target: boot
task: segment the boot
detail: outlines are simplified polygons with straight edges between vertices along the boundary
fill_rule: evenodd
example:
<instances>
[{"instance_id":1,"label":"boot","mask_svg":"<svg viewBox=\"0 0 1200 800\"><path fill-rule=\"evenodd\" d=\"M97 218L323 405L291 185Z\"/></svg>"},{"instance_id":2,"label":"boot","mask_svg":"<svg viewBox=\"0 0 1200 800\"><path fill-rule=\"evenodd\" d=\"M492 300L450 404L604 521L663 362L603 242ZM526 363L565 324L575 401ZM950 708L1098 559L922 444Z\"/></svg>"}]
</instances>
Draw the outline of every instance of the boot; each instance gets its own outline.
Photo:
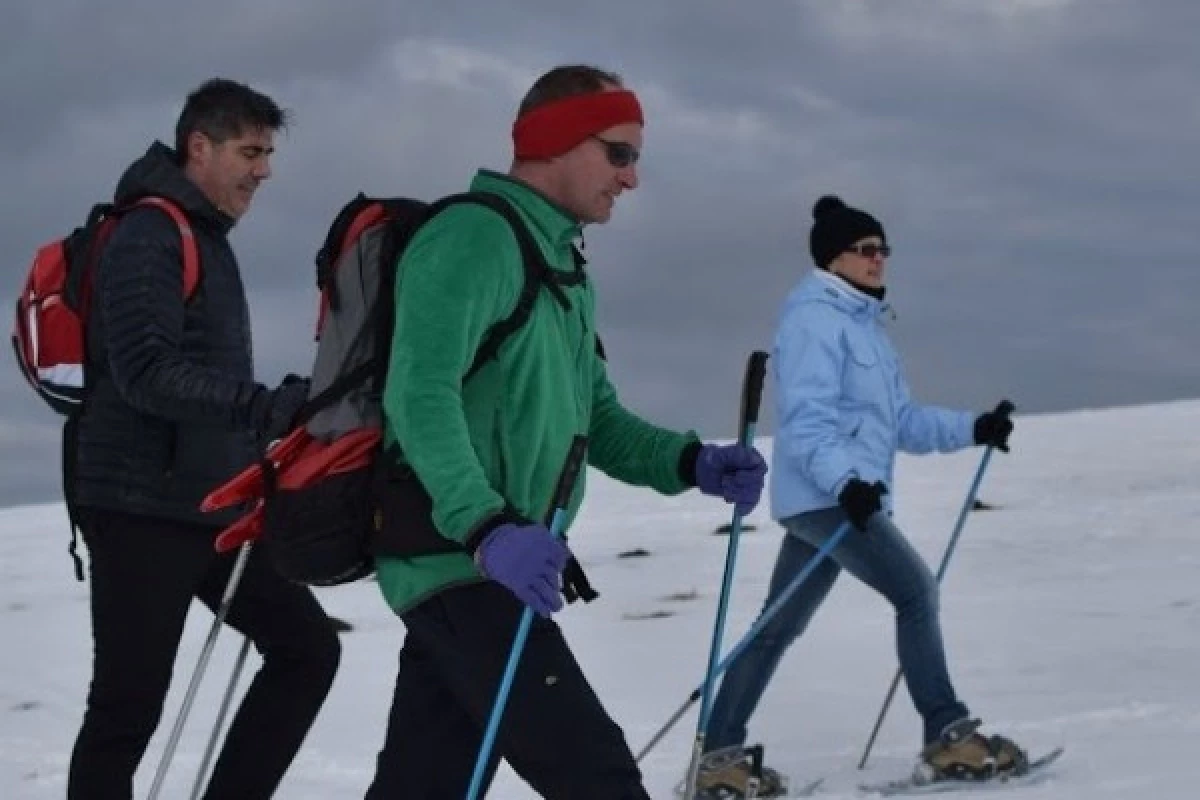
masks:
<instances>
[{"instance_id":1,"label":"boot","mask_svg":"<svg viewBox=\"0 0 1200 800\"><path fill-rule=\"evenodd\" d=\"M763 765L763 749L761 745L745 747L735 745L708 753L703 756L699 765L696 794L692 800L749 800L753 798L777 798L787 796L787 781L779 772ZM678 793L682 794L685 787L681 786Z\"/></svg>"},{"instance_id":2,"label":"boot","mask_svg":"<svg viewBox=\"0 0 1200 800\"><path fill-rule=\"evenodd\" d=\"M917 777L922 783L946 780L979 781L1005 776L1020 775L1028 769L1028 756L1012 740L998 735L984 736L978 732L981 722L977 719L962 719L947 726L938 739L926 746L921 753L921 761L917 768Z\"/></svg>"}]
</instances>

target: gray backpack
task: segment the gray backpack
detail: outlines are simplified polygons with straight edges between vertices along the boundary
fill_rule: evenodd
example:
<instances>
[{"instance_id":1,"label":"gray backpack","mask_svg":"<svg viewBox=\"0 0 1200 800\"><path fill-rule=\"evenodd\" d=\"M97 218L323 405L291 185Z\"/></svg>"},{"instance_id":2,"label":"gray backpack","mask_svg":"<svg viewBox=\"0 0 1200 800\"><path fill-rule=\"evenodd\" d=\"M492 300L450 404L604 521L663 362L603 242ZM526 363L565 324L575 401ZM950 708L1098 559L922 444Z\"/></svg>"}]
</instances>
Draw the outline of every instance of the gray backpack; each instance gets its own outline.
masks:
<instances>
[{"instance_id":1,"label":"gray backpack","mask_svg":"<svg viewBox=\"0 0 1200 800\"><path fill-rule=\"evenodd\" d=\"M413 556L462 550L459 544L439 534L432 523L432 501L400 454L383 451L381 398L389 357L393 324L395 271L401 254L419 226L453 203L477 203L504 217L513 231L525 269L525 281L514 310L487 333L462 381L467 381L497 352L505 340L527 322L539 293L544 287L569 308L562 286L586 281L582 256L576 253L576 270L564 278L547 264L525 224L506 200L492 193L474 192L448 196L432 204L408 198L370 198L360 193L338 213L316 258L320 304L316 328L317 347L308 402L298 414L292 432L272 446L263 460L205 498L206 510L253 501L255 510L220 535L217 549L230 550L258 536L278 571L289 579L313 586L330 586L357 580L373 573L375 556ZM566 573L567 597L596 597L574 561Z\"/></svg>"}]
</instances>

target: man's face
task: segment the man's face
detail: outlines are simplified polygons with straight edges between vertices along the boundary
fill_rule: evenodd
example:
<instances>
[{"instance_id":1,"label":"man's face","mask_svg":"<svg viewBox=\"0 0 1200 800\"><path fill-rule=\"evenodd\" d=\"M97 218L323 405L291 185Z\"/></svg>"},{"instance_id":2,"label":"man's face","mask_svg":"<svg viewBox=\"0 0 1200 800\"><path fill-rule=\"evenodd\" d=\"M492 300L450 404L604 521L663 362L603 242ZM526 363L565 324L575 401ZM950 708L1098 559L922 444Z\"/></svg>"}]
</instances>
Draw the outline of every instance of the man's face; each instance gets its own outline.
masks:
<instances>
[{"instance_id":1,"label":"man's face","mask_svg":"<svg viewBox=\"0 0 1200 800\"><path fill-rule=\"evenodd\" d=\"M884 285L886 259L891 251L878 236L869 236L858 241L835 259L830 266L830 271L845 278L853 283L870 288L880 288Z\"/></svg>"},{"instance_id":2,"label":"man's face","mask_svg":"<svg viewBox=\"0 0 1200 800\"><path fill-rule=\"evenodd\" d=\"M637 123L624 123L590 136L562 157L562 170L563 204L578 217L581 222L602 224L610 219L616 199L623 191L635 189L638 185L637 164L642 145L642 127Z\"/></svg>"},{"instance_id":3,"label":"man's face","mask_svg":"<svg viewBox=\"0 0 1200 800\"><path fill-rule=\"evenodd\" d=\"M274 151L273 132L267 129L249 129L218 144L202 133L193 133L189 142L187 169L189 175L215 206L235 220L245 214L259 185L271 175L270 158Z\"/></svg>"}]
</instances>

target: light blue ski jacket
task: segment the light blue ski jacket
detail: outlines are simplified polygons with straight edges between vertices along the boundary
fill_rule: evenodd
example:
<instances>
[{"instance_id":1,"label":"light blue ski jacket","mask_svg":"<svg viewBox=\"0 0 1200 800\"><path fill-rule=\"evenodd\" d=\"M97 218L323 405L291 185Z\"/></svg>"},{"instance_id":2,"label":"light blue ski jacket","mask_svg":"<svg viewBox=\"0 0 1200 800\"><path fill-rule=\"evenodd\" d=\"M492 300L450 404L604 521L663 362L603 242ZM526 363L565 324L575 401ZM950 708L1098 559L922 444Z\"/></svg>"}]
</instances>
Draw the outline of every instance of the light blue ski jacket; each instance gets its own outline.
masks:
<instances>
[{"instance_id":1,"label":"light blue ski jacket","mask_svg":"<svg viewBox=\"0 0 1200 800\"><path fill-rule=\"evenodd\" d=\"M956 451L972 445L975 413L920 405L913 401L897 354L883 325L890 306L860 291L838 277L816 269L795 286L784 304L771 359L776 415L775 436L770 473L771 514L776 520L837 505L837 495L853 476L869 483L882 480L890 490L883 498L886 511L892 507L894 461L897 451L919 454Z\"/></svg>"}]
</instances>

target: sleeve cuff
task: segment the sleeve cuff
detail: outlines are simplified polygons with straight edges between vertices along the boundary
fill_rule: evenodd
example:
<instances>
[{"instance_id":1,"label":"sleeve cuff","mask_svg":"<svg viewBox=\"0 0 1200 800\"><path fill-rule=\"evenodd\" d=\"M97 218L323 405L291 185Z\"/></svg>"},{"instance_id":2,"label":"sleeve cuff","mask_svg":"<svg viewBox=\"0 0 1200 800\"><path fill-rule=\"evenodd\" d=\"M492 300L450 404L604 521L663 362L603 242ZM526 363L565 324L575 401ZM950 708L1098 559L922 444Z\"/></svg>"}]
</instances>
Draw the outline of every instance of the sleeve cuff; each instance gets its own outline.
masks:
<instances>
[{"instance_id":1,"label":"sleeve cuff","mask_svg":"<svg viewBox=\"0 0 1200 800\"><path fill-rule=\"evenodd\" d=\"M486 518L473 529L467 536L464 542L464 546L467 552L474 557L478 548L489 534L504 524L515 524L522 525L527 524L531 522L522 516L511 506L507 506L497 514Z\"/></svg>"},{"instance_id":2,"label":"sleeve cuff","mask_svg":"<svg viewBox=\"0 0 1200 800\"><path fill-rule=\"evenodd\" d=\"M697 440L693 440L684 447L679 458L678 473L680 480L689 488L693 488L697 485L696 476L696 464L704 444Z\"/></svg>"},{"instance_id":3,"label":"sleeve cuff","mask_svg":"<svg viewBox=\"0 0 1200 800\"><path fill-rule=\"evenodd\" d=\"M832 493L833 497L839 497L846 486L850 481L859 478L858 472L851 470L841 477L835 484Z\"/></svg>"}]
</instances>

